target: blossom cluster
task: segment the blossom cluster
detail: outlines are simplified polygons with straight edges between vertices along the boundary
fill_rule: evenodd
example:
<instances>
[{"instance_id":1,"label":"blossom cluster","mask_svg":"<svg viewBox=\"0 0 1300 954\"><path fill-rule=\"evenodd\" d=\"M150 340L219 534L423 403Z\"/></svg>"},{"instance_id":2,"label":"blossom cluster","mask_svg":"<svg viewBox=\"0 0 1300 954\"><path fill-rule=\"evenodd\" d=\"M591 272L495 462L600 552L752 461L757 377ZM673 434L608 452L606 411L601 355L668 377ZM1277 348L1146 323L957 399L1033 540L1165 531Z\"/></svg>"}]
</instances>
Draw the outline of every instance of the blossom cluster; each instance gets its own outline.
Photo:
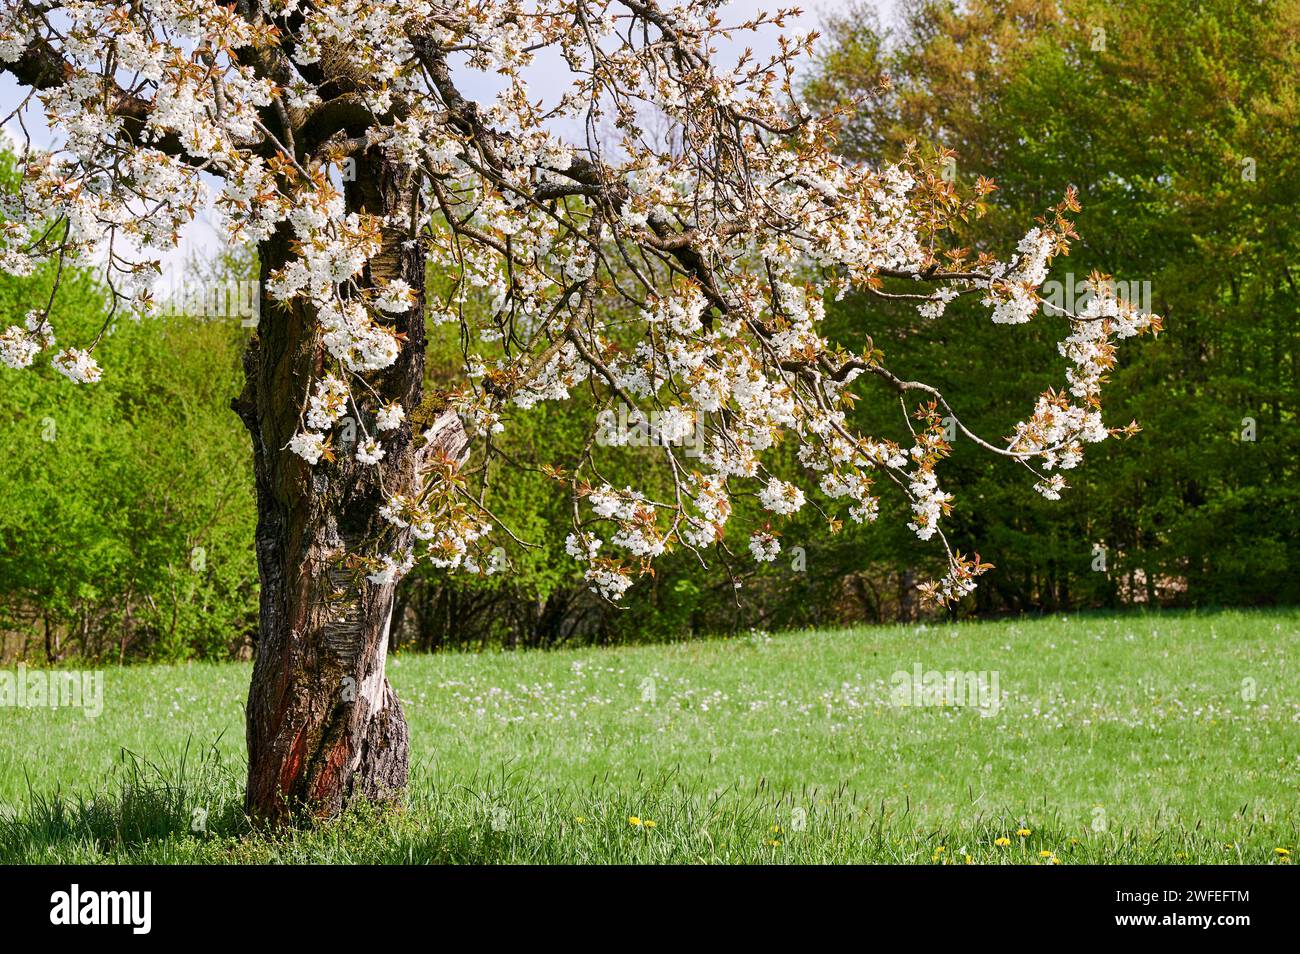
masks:
<instances>
[{"instance_id":1,"label":"blossom cluster","mask_svg":"<svg viewBox=\"0 0 1300 954\"><path fill-rule=\"evenodd\" d=\"M981 293L995 323L1018 326L1035 318L1052 258L1069 248L1072 196L1028 232L1005 262L944 247L952 226L974 207L916 154L878 169L835 154L836 115L812 115L795 95L794 70L813 37L783 38L778 54L721 66L709 52L722 35L782 25L792 11L775 10L727 23L717 0L481 0L467 5L434 0L154 0L124 7L115 0L21 0L0 23L0 65L35 92L28 104L62 140L51 150L24 149L21 193L0 221L0 267L24 275L46 260L101 267L116 306L147 312L160 259L211 195L230 244L259 242L266 255L265 297L307 324L319 345L319 370L301 395L300 426L282 450L312 467L339 466L340 427L359 429L349 467L378 468L396 482L381 515L395 532L392 547L361 555L373 583L390 583L413 565L412 537L436 566L481 572L487 508L448 470L430 487L398 471L392 442L417 428L392 375L415 321L454 330L466 376L446 396L488 457L513 416L588 389L606 414L653 432L672 493L613 487L601 477L596 451L634 443L631 429L616 428L564 473L576 503L567 549L598 594L615 600L668 549L723 549L736 498L751 494L774 521L791 518L816 498L833 531L840 517L867 523L882 513L878 487L893 488L918 539L938 539L954 501L939 485L945 416L987 449L1030 467L1047 497L1064 489L1058 472L1079 465L1084 445L1107 437L1098 396L1118 339L1159 327L1157 319L1101 294L1065 322L1066 389L1047 391L1001 447L970 434L936 388L896 377L868 342L859 353L829 341L823 329L827 300L905 282L924 317L937 321L958 295ZM853 389L863 380L921 398L923 426L901 441L859 433L851 416ZM24 368L55 344L47 309L0 334L0 361ZM984 565L948 551L949 575L929 591L944 602L966 594ZM96 381L95 343L54 354L53 366L76 382ZM466 70L493 74L500 91L475 103L462 90ZM781 441L792 441L802 474L771 474L767 465ZM753 560L768 564L781 550L770 526L746 541ZM541 51L563 65L535 83ZM689 467L679 442L693 434ZM426 292L425 269L443 278Z\"/></svg>"}]
</instances>

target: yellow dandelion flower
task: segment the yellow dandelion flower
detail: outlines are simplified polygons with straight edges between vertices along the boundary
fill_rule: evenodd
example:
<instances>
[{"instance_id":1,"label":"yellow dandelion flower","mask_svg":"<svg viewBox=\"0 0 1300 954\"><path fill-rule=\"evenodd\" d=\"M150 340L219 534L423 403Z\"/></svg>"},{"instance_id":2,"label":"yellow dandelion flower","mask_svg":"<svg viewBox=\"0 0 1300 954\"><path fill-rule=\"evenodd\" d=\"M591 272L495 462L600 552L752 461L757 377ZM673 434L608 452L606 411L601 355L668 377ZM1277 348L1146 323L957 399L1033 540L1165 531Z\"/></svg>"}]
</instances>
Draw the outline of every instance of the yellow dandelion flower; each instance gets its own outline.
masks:
<instances>
[{"instance_id":1,"label":"yellow dandelion flower","mask_svg":"<svg viewBox=\"0 0 1300 954\"><path fill-rule=\"evenodd\" d=\"M1010 839L1004 836L995 839L994 843L996 846L1003 847L1009 846L1011 843Z\"/></svg>"},{"instance_id":2,"label":"yellow dandelion flower","mask_svg":"<svg viewBox=\"0 0 1300 954\"><path fill-rule=\"evenodd\" d=\"M643 823L644 827L650 829L655 828L657 823L652 820L645 820Z\"/></svg>"},{"instance_id":3,"label":"yellow dandelion flower","mask_svg":"<svg viewBox=\"0 0 1300 954\"><path fill-rule=\"evenodd\" d=\"M771 847L778 847L782 844L779 840L769 840L768 845Z\"/></svg>"},{"instance_id":4,"label":"yellow dandelion flower","mask_svg":"<svg viewBox=\"0 0 1300 954\"><path fill-rule=\"evenodd\" d=\"M1049 858L1053 857L1053 853L1048 850L1040 850L1039 856L1043 858Z\"/></svg>"},{"instance_id":5,"label":"yellow dandelion flower","mask_svg":"<svg viewBox=\"0 0 1300 954\"><path fill-rule=\"evenodd\" d=\"M1283 857L1289 857L1291 854L1290 850L1285 848L1279 847L1275 848L1275 852L1278 856Z\"/></svg>"},{"instance_id":6,"label":"yellow dandelion flower","mask_svg":"<svg viewBox=\"0 0 1300 954\"><path fill-rule=\"evenodd\" d=\"M1032 831L1027 828L1021 828L1015 833L1020 837L1024 838L1032 835Z\"/></svg>"},{"instance_id":7,"label":"yellow dandelion flower","mask_svg":"<svg viewBox=\"0 0 1300 954\"><path fill-rule=\"evenodd\" d=\"M585 824L586 818L582 816L575 816L575 822L579 824Z\"/></svg>"},{"instance_id":8,"label":"yellow dandelion flower","mask_svg":"<svg viewBox=\"0 0 1300 954\"><path fill-rule=\"evenodd\" d=\"M642 821L639 817L635 816L630 816L628 819L628 823L633 826L637 826L638 827L642 825Z\"/></svg>"},{"instance_id":9,"label":"yellow dandelion flower","mask_svg":"<svg viewBox=\"0 0 1300 954\"><path fill-rule=\"evenodd\" d=\"M967 854L964 857L964 863L967 865L972 865L973 861L971 855Z\"/></svg>"},{"instance_id":10,"label":"yellow dandelion flower","mask_svg":"<svg viewBox=\"0 0 1300 954\"><path fill-rule=\"evenodd\" d=\"M774 834L779 834L783 831L780 825L775 824L771 826L770 831Z\"/></svg>"}]
</instances>

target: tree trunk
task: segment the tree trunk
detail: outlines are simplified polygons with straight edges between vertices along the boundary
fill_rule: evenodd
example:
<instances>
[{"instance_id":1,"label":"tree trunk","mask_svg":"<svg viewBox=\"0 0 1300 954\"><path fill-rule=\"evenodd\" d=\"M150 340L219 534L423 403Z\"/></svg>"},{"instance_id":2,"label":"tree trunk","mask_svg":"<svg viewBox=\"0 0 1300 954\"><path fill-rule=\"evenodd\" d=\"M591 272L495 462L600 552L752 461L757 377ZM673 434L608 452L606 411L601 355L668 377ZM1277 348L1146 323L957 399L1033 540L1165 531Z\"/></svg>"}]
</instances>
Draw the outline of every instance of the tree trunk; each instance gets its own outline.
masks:
<instances>
[{"instance_id":1,"label":"tree trunk","mask_svg":"<svg viewBox=\"0 0 1300 954\"><path fill-rule=\"evenodd\" d=\"M303 302L280 305L262 295L263 311L245 359L246 386L234 405L252 435L258 506L256 546L260 580L260 628L246 714L249 766L245 808L254 819L278 823L301 817L333 818L355 797L385 802L398 798L407 781L409 734L399 701L384 675L395 584L374 585L347 559L353 555L376 555L379 534L394 531L377 512L389 494L418 494L429 462L439 453L461 460L467 441L454 412L443 413L429 429L438 436L427 444L412 429L413 412L421 405L425 347L423 298L425 259L421 244L403 229L384 227L381 252L368 264L369 278L401 278L418 291L418 303L395 323L406 338L396 364L368 378L383 403L398 399L407 411L407 420L382 440L386 456L376 465L361 465L335 435L337 460L310 465L285 447L299 429L303 402L328 359L318 323ZM358 183L348 188L348 209L378 214L409 206L409 174L376 158L358 162ZM290 231L285 226L259 248L262 283L290 257ZM373 416L380 403L363 401L363 387L353 384L368 433L375 434Z\"/></svg>"}]
</instances>

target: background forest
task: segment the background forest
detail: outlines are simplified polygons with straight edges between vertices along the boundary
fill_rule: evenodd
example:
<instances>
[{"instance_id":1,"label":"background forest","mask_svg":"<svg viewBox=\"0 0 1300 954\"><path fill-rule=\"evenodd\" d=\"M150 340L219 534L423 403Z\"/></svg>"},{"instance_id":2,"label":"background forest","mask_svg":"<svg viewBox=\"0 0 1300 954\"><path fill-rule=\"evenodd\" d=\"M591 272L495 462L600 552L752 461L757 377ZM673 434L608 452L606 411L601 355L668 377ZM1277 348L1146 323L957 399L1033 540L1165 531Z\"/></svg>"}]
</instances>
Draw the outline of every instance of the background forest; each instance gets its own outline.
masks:
<instances>
[{"instance_id":1,"label":"background forest","mask_svg":"<svg viewBox=\"0 0 1300 954\"><path fill-rule=\"evenodd\" d=\"M1300 0L1050 0L904 2L899 24L886 31L867 6L829 21L820 58L807 69L805 94L821 107L844 109L841 149L869 161L897 158L907 147L951 152L948 169L962 190L994 174L998 188L963 240L972 247L1013 247L1026 221L1077 187L1081 242L1052 272L1063 297L1095 270L1112 276L1166 320L1166 333L1126 348L1109 393L1109 424L1141 423L1140 435L1099 445L1059 503L1039 499L1023 471L956 441L945 484L956 497L951 542L997 566L956 614L980 616L1138 606L1257 606L1300 602L1300 468L1297 262L1300 245ZM113 324L99 354L108 374L95 386L74 388L47 367L0 376L0 633L6 658L217 659L248 656L256 635L255 519L248 437L228 405L242 384L240 357L250 331L236 314L197 314L181 302L162 318ZM507 571L486 579L452 578L423 566L402 584L394 637L399 648L567 645L665 640L726 631L913 619L922 613L914 587L936 570L937 551L917 542L898 519L828 534L815 512L784 530L782 558L760 570L747 560L702 568L691 553L669 555L614 608L588 593L563 547L568 501L541 471L515 470L492 481L492 509L528 547L502 536ZM1057 328L1045 317L1011 335L989 322L978 302L954 301L943 321L929 322L911 303L849 297L830 306L827 333L866 330L902 376L928 380L957 399L957 409L978 433L1003 434L1043 387L1042 369L1056 367ZM518 416L503 436L505 452L518 461L540 459L536 447L581 449L592 414L577 395L572 405ZM102 293L88 276L66 276L53 317L65 334L93 334L105 321ZM20 280L0 275L0 327L14 324L51 289L51 273ZM855 413L864 429L897 439L895 396L867 385ZM457 375L456 341L431 328L432 385ZM252 262L233 260L203 266L188 281L212 288L253 274ZM649 448L630 448L609 479L642 475ZM764 520L758 508L736 515L728 532L741 541Z\"/></svg>"}]
</instances>

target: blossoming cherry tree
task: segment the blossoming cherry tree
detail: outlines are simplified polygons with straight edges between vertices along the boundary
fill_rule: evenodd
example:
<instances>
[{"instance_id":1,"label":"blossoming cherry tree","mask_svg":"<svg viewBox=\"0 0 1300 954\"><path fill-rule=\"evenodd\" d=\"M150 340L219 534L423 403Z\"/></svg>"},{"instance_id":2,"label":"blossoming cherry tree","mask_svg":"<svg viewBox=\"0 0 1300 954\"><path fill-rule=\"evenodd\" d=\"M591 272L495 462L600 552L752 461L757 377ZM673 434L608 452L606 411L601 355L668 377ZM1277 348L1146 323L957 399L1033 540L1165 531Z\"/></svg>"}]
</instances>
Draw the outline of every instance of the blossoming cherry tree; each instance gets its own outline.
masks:
<instances>
[{"instance_id":1,"label":"blossoming cherry tree","mask_svg":"<svg viewBox=\"0 0 1300 954\"><path fill-rule=\"evenodd\" d=\"M937 388L895 375L866 332L850 346L822 335L825 301L852 291L913 300L926 321L940 321L954 297L978 296L996 322L1017 326L1037 317L1047 267L1072 241L1070 194L1006 253L952 247L952 230L993 188L983 180L966 196L916 156L876 169L835 156L835 115L812 115L797 101L792 72L813 38L781 39L773 55L717 56L721 39L785 23L780 11L729 25L715 0L272 0L7 0L0 16L0 66L22 86L22 101L3 123L20 145L21 188L3 207L0 264L15 275L87 265L100 271L117 316L150 312L159 262L210 200L231 246L257 245L264 309L245 359L247 385L233 404L253 438L261 621L247 711L248 811L263 820L336 815L352 797L393 798L406 783L409 733L384 668L395 585L419 558L454 571L485 572L495 521L461 468L470 453L491 459L512 416L585 388L622 422L570 467L549 469L575 499L566 545L595 592L615 601L667 549L722 549L734 499L751 494L777 521L815 502L829 522L877 520L881 493L896 496L914 533L946 548L949 572L926 589L938 601L958 600L988 566L949 549L941 525L952 501L939 484L946 418L968 439L1029 469L1040 492L1055 498L1087 444L1106 439L1099 394L1118 339L1157 327L1157 320L1108 294L1100 276L1085 309L1059 317L1067 376L998 442L972 433ZM93 383L101 374L94 341L57 341L47 301L0 335L0 360L17 369L45 359L74 382ZM611 485L599 475L602 445L635 442L649 432L671 493ZM904 443L860 433L849 415L854 389L869 381L912 398ZM446 331L460 342L464 374L457 387L425 393L426 336ZM778 440L794 442L801 472L776 475L767 463ZM766 531L741 542L758 562L776 559L780 536ZM25 133L40 120L54 137L38 150ZM494 93L471 97L467 80L492 76ZM688 432L702 435L689 462L678 443Z\"/></svg>"}]
</instances>

